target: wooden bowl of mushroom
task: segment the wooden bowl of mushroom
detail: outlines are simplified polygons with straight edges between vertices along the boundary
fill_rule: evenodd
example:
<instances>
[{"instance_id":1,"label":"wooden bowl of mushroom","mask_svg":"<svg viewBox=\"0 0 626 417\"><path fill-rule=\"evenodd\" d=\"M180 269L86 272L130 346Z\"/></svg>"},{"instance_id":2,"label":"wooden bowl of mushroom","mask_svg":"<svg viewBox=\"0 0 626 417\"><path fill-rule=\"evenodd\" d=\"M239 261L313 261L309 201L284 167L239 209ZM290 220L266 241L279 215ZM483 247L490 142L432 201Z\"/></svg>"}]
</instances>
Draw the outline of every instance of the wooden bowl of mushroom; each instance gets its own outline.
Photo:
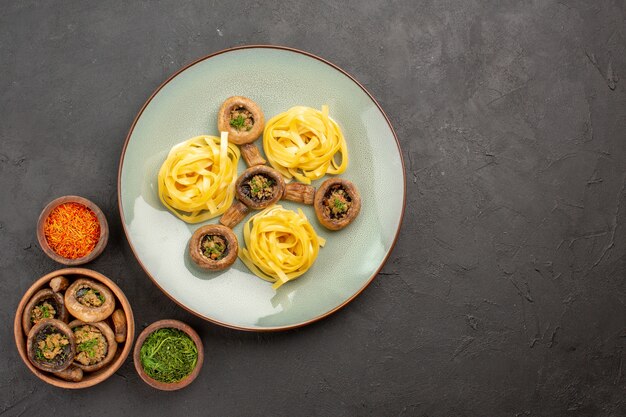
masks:
<instances>
[{"instance_id":1,"label":"wooden bowl of mushroom","mask_svg":"<svg viewBox=\"0 0 626 417\"><path fill-rule=\"evenodd\" d=\"M128 356L132 348L135 327L132 309L124 293L112 280L97 272L82 268L68 268L52 272L40 278L27 290L17 308L14 324L14 335L19 354L27 366L37 377L50 384L62 388L77 389L90 387L107 379L119 369Z\"/></svg>"}]
</instances>

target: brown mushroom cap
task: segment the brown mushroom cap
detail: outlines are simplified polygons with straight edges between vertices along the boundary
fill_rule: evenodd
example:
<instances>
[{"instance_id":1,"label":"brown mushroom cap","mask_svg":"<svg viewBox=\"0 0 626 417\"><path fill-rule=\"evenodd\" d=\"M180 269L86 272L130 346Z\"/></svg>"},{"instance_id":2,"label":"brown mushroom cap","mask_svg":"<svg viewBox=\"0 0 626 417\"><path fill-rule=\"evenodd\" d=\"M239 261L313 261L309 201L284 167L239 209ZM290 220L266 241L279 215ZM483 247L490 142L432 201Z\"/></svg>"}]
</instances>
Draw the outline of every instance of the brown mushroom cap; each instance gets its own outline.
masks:
<instances>
[{"instance_id":1,"label":"brown mushroom cap","mask_svg":"<svg viewBox=\"0 0 626 417\"><path fill-rule=\"evenodd\" d=\"M196 230L190 239L189 248L190 257L200 268L211 270L222 270L231 266L237 258L238 254L238 241L236 236L231 229L219 224L210 224L202 227ZM226 241L226 255L221 259L217 260L213 260L207 257L202 253L201 246L203 240L205 236L222 236Z\"/></svg>"},{"instance_id":2,"label":"brown mushroom cap","mask_svg":"<svg viewBox=\"0 0 626 417\"><path fill-rule=\"evenodd\" d=\"M44 319L32 327L28 335L27 342L27 356L32 364L39 369L49 372L55 372L63 370L69 367L72 363L75 355L76 349L75 341L73 333L67 324L57 319ZM57 360L49 361L37 358L38 349L37 344L39 341L44 340L47 335L56 332L60 333L68 338L69 344L64 348L65 352L63 356Z\"/></svg>"},{"instance_id":3,"label":"brown mushroom cap","mask_svg":"<svg viewBox=\"0 0 626 417\"><path fill-rule=\"evenodd\" d=\"M104 358L99 362L92 365L85 365L75 360L73 365L81 369L85 372L92 372L101 369L112 361L117 350L117 345L114 333L107 323L103 322L87 323L80 320L71 321L68 326L72 331L76 328L86 325L92 326L98 329L102 334L104 336L107 343L107 352ZM79 352L80 345L77 345L76 356Z\"/></svg>"},{"instance_id":4,"label":"brown mushroom cap","mask_svg":"<svg viewBox=\"0 0 626 417\"><path fill-rule=\"evenodd\" d=\"M354 184L347 180L339 178L330 178L322 183L316 192L314 200L314 207L316 215L320 223L325 227L331 230L338 230L344 228L354 220L360 212L361 204L361 198ZM328 197L329 190L337 185L344 189L351 201L351 204L344 218L336 219L329 216L324 209L324 202Z\"/></svg>"},{"instance_id":5,"label":"brown mushroom cap","mask_svg":"<svg viewBox=\"0 0 626 417\"><path fill-rule=\"evenodd\" d=\"M264 116L259 106L253 101L248 98L241 96L235 96L227 98L220 108L218 114L218 127L219 131L224 131L229 133L228 139L231 142L239 145L253 142L262 134L264 126ZM231 111L238 108L244 108L250 112L254 120L254 124L249 131L241 131L234 128L230 123L230 119Z\"/></svg>"},{"instance_id":6,"label":"brown mushroom cap","mask_svg":"<svg viewBox=\"0 0 626 417\"><path fill-rule=\"evenodd\" d=\"M104 285L92 280L82 278L74 281L66 291L64 300L66 308L71 315L86 323L91 323L105 320L109 316L111 315L115 308L115 299L113 293ZM97 291L104 297L104 301L102 305L97 307L87 306L81 303L77 297L77 292L84 288L91 288Z\"/></svg>"},{"instance_id":7,"label":"brown mushroom cap","mask_svg":"<svg viewBox=\"0 0 626 417\"><path fill-rule=\"evenodd\" d=\"M31 319L31 314L34 308L40 303L45 301L49 301L55 310L55 314L52 318L60 320L64 322L68 322L68 314L62 294L57 293L50 289L42 289L33 296L24 309L22 317L22 327L26 336L34 325Z\"/></svg>"},{"instance_id":8,"label":"brown mushroom cap","mask_svg":"<svg viewBox=\"0 0 626 417\"><path fill-rule=\"evenodd\" d=\"M262 165L251 167L242 172L235 184L237 196L238 199L247 206L252 209L263 209L277 202L283 196L285 189L285 183L281 174L273 168ZM274 181L274 191L271 198L261 200L251 197L247 183L250 179L258 174Z\"/></svg>"}]
</instances>

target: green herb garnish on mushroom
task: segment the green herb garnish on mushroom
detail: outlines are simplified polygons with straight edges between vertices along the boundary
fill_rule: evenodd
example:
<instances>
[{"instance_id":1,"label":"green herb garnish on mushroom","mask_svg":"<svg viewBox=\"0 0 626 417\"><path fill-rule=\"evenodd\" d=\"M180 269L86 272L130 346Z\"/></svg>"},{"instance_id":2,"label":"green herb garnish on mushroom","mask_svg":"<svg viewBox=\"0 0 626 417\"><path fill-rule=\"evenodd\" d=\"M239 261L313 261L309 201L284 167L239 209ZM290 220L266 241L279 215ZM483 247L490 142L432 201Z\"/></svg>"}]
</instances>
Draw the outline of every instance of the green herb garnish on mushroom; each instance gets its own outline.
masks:
<instances>
[{"instance_id":1,"label":"green herb garnish on mushroom","mask_svg":"<svg viewBox=\"0 0 626 417\"><path fill-rule=\"evenodd\" d=\"M41 320L47 318L52 318L55 316L56 312L55 308L47 301L42 302L44 303L38 305L34 307L31 313L31 321L34 325Z\"/></svg>"},{"instance_id":2,"label":"green herb garnish on mushroom","mask_svg":"<svg viewBox=\"0 0 626 417\"><path fill-rule=\"evenodd\" d=\"M53 360L58 356L66 354L64 347L70 344L68 337L62 334L54 332L45 336L45 339L39 340L37 344L37 350L36 354L39 359L42 355L45 360Z\"/></svg>"},{"instance_id":3,"label":"green herb garnish on mushroom","mask_svg":"<svg viewBox=\"0 0 626 417\"><path fill-rule=\"evenodd\" d=\"M234 128L239 131L243 130L247 131L251 130L254 124L254 119L252 114L249 110L244 107L238 107L231 110L230 115L230 126Z\"/></svg>"},{"instance_id":4,"label":"green herb garnish on mushroom","mask_svg":"<svg viewBox=\"0 0 626 417\"><path fill-rule=\"evenodd\" d=\"M331 218L342 218L346 213L351 205L351 201L346 192L343 188L339 187L334 187L330 192L327 201L328 212Z\"/></svg>"},{"instance_id":5,"label":"green herb garnish on mushroom","mask_svg":"<svg viewBox=\"0 0 626 417\"><path fill-rule=\"evenodd\" d=\"M214 260L219 260L223 258L227 255L227 244L225 240L222 236L214 235L206 235L203 239L201 245L201 249L204 255L208 258Z\"/></svg>"},{"instance_id":6,"label":"green herb garnish on mushroom","mask_svg":"<svg viewBox=\"0 0 626 417\"><path fill-rule=\"evenodd\" d=\"M76 346L76 354L74 360L74 365L86 372L92 372L102 368L112 361L115 355L117 349L117 345L115 341L115 335L110 327L106 322L86 323L79 320L75 320L69 323L74 335Z\"/></svg>"},{"instance_id":7,"label":"green herb garnish on mushroom","mask_svg":"<svg viewBox=\"0 0 626 417\"><path fill-rule=\"evenodd\" d=\"M231 126L236 128L239 129L243 128L245 121L244 117L241 115L240 115L233 119L231 119L230 124Z\"/></svg>"},{"instance_id":8,"label":"green herb garnish on mushroom","mask_svg":"<svg viewBox=\"0 0 626 417\"><path fill-rule=\"evenodd\" d=\"M99 340L95 338L86 341L77 345L77 352L84 352L91 358L95 358L96 354L95 350L94 348L99 344Z\"/></svg>"},{"instance_id":9,"label":"green herb garnish on mushroom","mask_svg":"<svg viewBox=\"0 0 626 417\"><path fill-rule=\"evenodd\" d=\"M248 182L250 189L251 196L260 200L271 198L274 194L273 188L274 182L272 179L267 177L263 175L254 175Z\"/></svg>"},{"instance_id":10,"label":"green herb garnish on mushroom","mask_svg":"<svg viewBox=\"0 0 626 417\"><path fill-rule=\"evenodd\" d=\"M91 288L81 288L77 293L77 298L80 303L86 306L91 307L99 307L103 304L105 300L104 296L97 291Z\"/></svg>"}]
</instances>

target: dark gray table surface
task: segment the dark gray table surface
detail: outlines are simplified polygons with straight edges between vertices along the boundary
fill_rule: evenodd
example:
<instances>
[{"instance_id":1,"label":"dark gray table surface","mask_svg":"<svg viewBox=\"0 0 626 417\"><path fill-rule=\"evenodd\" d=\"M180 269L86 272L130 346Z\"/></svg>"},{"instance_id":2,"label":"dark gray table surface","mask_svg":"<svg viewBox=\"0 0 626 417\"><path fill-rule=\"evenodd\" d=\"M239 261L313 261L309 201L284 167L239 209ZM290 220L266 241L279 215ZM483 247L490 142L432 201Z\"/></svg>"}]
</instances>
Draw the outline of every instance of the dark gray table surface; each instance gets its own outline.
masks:
<instances>
[{"instance_id":1,"label":"dark gray table surface","mask_svg":"<svg viewBox=\"0 0 626 417\"><path fill-rule=\"evenodd\" d=\"M342 2L69 2L2 1L0 5L0 192L0 319L0 416L81 415L108 415L264 416L626 416L626 188L626 2L622 0L470 1L466 0L396 1L369 0ZM396 129L406 162L407 204L402 231L390 259L373 284L346 308L318 323L293 331L269 334L245 333L208 324L179 308L154 286L135 260L122 231L117 204L117 168L122 147L133 118L154 89L180 67L204 55L238 44L282 44L306 50L332 61L360 80L382 104ZM199 330L208 356L199 379L183 391L168 394L151 389L138 378L130 358L114 376L98 386L78 392L53 388L35 378L18 357L12 334L13 313L22 294L36 278L59 267L39 250L35 234L36 219L47 201L64 194L79 194L97 202L110 221L111 237L104 255L87 266L113 278L124 289L134 308L138 330L160 318L179 318Z\"/></svg>"}]
</instances>

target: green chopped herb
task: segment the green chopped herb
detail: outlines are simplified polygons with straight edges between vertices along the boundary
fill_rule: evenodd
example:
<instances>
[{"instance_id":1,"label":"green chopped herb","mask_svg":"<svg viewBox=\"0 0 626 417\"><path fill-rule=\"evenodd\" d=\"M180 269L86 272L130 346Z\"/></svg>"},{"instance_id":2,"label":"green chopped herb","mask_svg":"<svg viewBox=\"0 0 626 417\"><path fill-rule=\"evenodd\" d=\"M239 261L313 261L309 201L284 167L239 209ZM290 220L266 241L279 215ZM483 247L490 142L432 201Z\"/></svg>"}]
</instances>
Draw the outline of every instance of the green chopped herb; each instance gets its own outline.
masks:
<instances>
[{"instance_id":1,"label":"green chopped herb","mask_svg":"<svg viewBox=\"0 0 626 417\"><path fill-rule=\"evenodd\" d=\"M273 187L276 181L263 175L254 175L248 182L250 189L250 193L252 197L260 199L264 199L271 198L273 194L272 186Z\"/></svg>"},{"instance_id":2,"label":"green chopped herb","mask_svg":"<svg viewBox=\"0 0 626 417\"><path fill-rule=\"evenodd\" d=\"M86 352L91 358L95 357L95 352L94 348L98 345L99 342L97 338L93 338L95 339L88 340L84 342L79 344L77 348L78 352Z\"/></svg>"},{"instance_id":3,"label":"green chopped herb","mask_svg":"<svg viewBox=\"0 0 626 417\"><path fill-rule=\"evenodd\" d=\"M48 318L50 317L50 313L48 305L44 304L40 306L42 307L41 308L42 314L44 318Z\"/></svg>"},{"instance_id":4,"label":"green chopped herb","mask_svg":"<svg viewBox=\"0 0 626 417\"><path fill-rule=\"evenodd\" d=\"M239 115L235 118L232 118L230 121L230 125L238 130L240 130L244 127L245 123L245 119L243 115Z\"/></svg>"},{"instance_id":5,"label":"green chopped herb","mask_svg":"<svg viewBox=\"0 0 626 417\"><path fill-rule=\"evenodd\" d=\"M201 250L204 256L213 260L220 260L226 256L227 244L222 236L212 235L206 235L202 240L201 246Z\"/></svg>"},{"instance_id":6,"label":"green chopped herb","mask_svg":"<svg viewBox=\"0 0 626 417\"><path fill-rule=\"evenodd\" d=\"M167 383L173 383L181 381L190 374L196 366L198 358L198 353L196 345L190 337L185 333L177 329L169 328L163 328L155 331L148 336L143 343L140 350L140 360L143 368L147 375L156 380Z\"/></svg>"},{"instance_id":7,"label":"green chopped herb","mask_svg":"<svg viewBox=\"0 0 626 417\"><path fill-rule=\"evenodd\" d=\"M45 358L41 350L36 348L35 355L38 360L45 360Z\"/></svg>"},{"instance_id":8,"label":"green chopped herb","mask_svg":"<svg viewBox=\"0 0 626 417\"><path fill-rule=\"evenodd\" d=\"M341 202L339 199L335 198L333 202L334 206L341 211L344 211L345 209L345 203Z\"/></svg>"}]
</instances>

